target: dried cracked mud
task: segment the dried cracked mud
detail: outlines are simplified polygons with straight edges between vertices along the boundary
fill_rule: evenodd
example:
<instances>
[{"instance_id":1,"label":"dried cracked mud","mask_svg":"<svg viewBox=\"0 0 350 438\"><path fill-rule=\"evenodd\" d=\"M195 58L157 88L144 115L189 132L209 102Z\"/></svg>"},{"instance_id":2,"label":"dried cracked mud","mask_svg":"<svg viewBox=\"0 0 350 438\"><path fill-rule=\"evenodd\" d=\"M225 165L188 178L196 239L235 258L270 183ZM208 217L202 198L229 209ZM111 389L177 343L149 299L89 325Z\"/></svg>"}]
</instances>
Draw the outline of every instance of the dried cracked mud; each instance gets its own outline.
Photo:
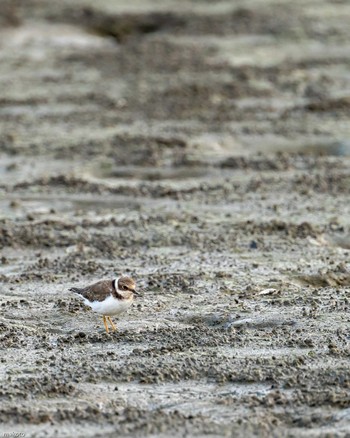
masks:
<instances>
[{"instance_id":1,"label":"dried cracked mud","mask_svg":"<svg viewBox=\"0 0 350 438\"><path fill-rule=\"evenodd\" d=\"M50 0L0 1L0 280L1 284L0 345L0 431L30 437L169 437L341 437L350 436L350 350L349 346L350 226L350 4L346 0L188 1ZM131 274L144 291L131 310L118 321L119 332L106 336L101 320L69 293L67 288L124 273Z\"/></svg>"}]
</instances>

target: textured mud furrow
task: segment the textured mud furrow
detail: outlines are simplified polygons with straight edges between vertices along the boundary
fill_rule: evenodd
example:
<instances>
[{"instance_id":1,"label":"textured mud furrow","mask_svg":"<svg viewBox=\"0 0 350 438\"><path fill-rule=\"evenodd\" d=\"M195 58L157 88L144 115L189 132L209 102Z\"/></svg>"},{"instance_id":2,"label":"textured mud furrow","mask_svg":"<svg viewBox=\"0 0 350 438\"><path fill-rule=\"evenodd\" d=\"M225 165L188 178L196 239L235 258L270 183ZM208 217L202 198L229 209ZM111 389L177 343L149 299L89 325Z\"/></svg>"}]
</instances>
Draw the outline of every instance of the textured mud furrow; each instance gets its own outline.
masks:
<instances>
[{"instance_id":1,"label":"textured mud furrow","mask_svg":"<svg viewBox=\"0 0 350 438\"><path fill-rule=\"evenodd\" d=\"M346 1L297 1L289 5L282 1L160 1L64 0L60 2L0 0L0 359L0 433L23 433L29 437L113 436L341 437L350 435L349 360L350 214L349 31L350 7ZM101 317L91 313L68 289L125 273L133 276L144 293L117 323L118 332L106 335Z\"/></svg>"}]
</instances>

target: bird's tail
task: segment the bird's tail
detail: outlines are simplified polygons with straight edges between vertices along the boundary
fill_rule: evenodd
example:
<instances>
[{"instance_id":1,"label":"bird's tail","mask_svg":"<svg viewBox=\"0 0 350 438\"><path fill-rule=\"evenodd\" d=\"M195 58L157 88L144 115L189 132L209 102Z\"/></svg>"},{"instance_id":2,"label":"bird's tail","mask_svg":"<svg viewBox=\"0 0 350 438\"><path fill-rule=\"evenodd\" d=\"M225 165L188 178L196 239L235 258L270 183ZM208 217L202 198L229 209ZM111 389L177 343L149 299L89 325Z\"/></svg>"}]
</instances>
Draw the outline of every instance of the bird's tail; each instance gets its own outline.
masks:
<instances>
[{"instance_id":1,"label":"bird's tail","mask_svg":"<svg viewBox=\"0 0 350 438\"><path fill-rule=\"evenodd\" d=\"M74 293L79 293L77 294L81 293L81 289L73 287L74 288L71 288L68 290Z\"/></svg>"}]
</instances>

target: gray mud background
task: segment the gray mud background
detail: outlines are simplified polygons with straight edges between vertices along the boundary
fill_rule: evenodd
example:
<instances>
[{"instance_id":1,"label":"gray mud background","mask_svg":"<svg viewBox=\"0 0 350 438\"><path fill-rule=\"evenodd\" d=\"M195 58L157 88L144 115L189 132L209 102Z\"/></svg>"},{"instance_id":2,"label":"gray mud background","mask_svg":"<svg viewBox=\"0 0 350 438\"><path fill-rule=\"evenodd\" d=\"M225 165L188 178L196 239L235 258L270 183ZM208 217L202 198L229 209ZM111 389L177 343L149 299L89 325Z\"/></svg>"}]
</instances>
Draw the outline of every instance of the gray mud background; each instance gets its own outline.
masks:
<instances>
[{"instance_id":1,"label":"gray mud background","mask_svg":"<svg viewBox=\"0 0 350 438\"><path fill-rule=\"evenodd\" d=\"M168 1L2 0L0 4L0 180L1 312L0 319L1 433L17 432L29 437L190 436L333 437L350 436L349 296L350 210L350 3L346 1L308 0L284 1ZM100 278L111 278L122 272L133 276L146 292L118 323L119 332L106 336L102 321L67 291L68 287L88 284Z\"/></svg>"}]
</instances>

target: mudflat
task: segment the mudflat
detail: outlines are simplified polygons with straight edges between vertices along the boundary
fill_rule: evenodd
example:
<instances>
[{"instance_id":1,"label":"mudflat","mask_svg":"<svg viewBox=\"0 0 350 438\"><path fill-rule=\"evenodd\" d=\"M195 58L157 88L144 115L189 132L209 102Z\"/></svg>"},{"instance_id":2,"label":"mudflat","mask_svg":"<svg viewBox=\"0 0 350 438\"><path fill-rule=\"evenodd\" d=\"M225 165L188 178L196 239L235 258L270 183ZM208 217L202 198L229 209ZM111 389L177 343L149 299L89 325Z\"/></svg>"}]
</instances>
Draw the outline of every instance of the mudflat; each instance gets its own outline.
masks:
<instances>
[{"instance_id":1,"label":"mudflat","mask_svg":"<svg viewBox=\"0 0 350 438\"><path fill-rule=\"evenodd\" d=\"M232 437L344 437L350 434L349 290L350 282L350 3L344 0L249 1L135 1L50 0L0 1L0 291L0 431L27 437L191 436ZM118 322L118 332L106 335L101 318L90 311L68 289L123 274L132 276L144 293Z\"/></svg>"}]
</instances>

